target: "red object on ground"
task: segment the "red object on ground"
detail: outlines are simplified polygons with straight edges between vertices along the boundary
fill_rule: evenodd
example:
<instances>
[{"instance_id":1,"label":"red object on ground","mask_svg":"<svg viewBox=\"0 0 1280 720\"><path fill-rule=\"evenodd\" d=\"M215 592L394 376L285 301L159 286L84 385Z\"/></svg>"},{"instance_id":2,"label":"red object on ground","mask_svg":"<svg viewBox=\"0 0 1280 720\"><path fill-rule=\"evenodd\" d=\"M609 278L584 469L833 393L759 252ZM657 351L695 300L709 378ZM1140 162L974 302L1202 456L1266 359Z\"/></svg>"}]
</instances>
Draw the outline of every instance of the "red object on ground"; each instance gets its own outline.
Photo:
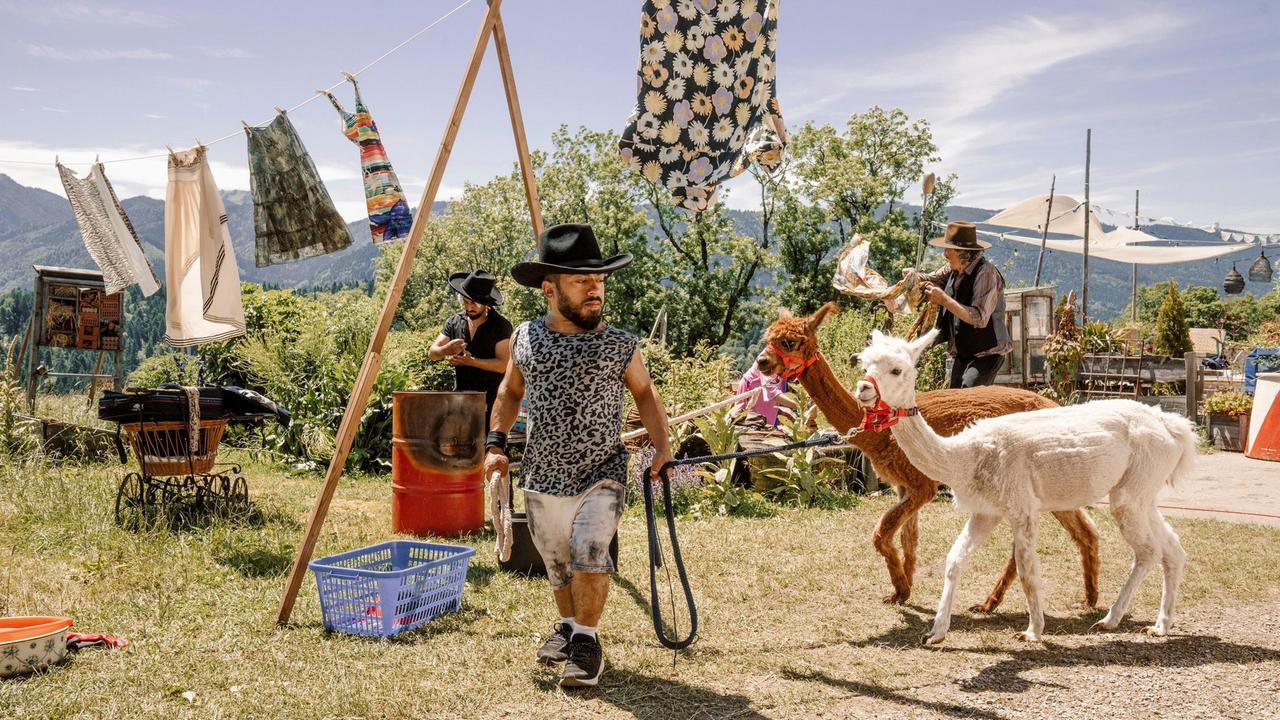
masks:
<instances>
[{"instance_id":1,"label":"red object on ground","mask_svg":"<svg viewBox=\"0 0 1280 720\"><path fill-rule=\"evenodd\" d=\"M1280 373L1260 373L1257 377L1253 408L1250 418L1250 428L1246 456L1251 458L1275 461L1280 461Z\"/></svg>"},{"instance_id":2,"label":"red object on ground","mask_svg":"<svg viewBox=\"0 0 1280 720\"><path fill-rule=\"evenodd\" d=\"M483 468L485 395L477 392L394 392L393 397L392 503L392 531L422 536L454 536L482 530L485 520Z\"/></svg>"}]
</instances>

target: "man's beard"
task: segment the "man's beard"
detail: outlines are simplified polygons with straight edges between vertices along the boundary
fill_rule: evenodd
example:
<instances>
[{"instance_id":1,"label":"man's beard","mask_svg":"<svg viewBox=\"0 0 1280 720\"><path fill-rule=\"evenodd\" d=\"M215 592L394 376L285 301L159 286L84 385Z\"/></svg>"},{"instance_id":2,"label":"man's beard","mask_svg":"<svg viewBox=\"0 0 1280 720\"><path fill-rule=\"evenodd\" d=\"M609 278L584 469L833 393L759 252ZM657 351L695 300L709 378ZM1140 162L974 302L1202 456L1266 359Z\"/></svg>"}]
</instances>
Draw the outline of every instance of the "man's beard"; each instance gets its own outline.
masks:
<instances>
[{"instance_id":1,"label":"man's beard","mask_svg":"<svg viewBox=\"0 0 1280 720\"><path fill-rule=\"evenodd\" d=\"M602 314L603 300L601 300L601 309L593 310L586 310L581 306L573 306L565 296L561 295L557 301L557 308L562 315L583 330L593 330L598 327L601 321Z\"/></svg>"},{"instance_id":2,"label":"man's beard","mask_svg":"<svg viewBox=\"0 0 1280 720\"><path fill-rule=\"evenodd\" d=\"M484 309L476 311L466 310L464 308L464 313L469 319L474 320L479 319L485 315L486 311Z\"/></svg>"}]
</instances>

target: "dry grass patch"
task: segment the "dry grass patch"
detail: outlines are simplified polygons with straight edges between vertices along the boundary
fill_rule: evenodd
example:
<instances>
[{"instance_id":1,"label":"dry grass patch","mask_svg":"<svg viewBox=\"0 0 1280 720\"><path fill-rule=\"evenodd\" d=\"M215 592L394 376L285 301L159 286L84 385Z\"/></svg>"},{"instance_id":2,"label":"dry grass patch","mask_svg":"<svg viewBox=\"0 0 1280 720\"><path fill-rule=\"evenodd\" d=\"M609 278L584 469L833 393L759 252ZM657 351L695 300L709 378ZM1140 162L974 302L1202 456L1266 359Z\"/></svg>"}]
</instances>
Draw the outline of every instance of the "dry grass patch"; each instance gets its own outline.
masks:
<instances>
[{"instance_id":1,"label":"dry grass patch","mask_svg":"<svg viewBox=\"0 0 1280 720\"><path fill-rule=\"evenodd\" d=\"M600 689L568 695L530 658L554 616L545 583L498 572L487 535L464 540L479 550L471 568L462 611L391 640L372 640L324 632L312 578L308 577L289 628L271 626L292 552L320 479L283 476L276 467L246 466L257 513L186 532L129 532L113 526L110 515L118 467L1 467L0 614L71 614L78 630L120 632L137 642L127 651L88 651L37 677L0 682L0 718L473 718L1046 717L1259 716L1280 699L1280 629L1276 615L1280 578L1269 559L1280 555L1280 532L1266 527L1173 519L1189 555L1179 623L1170 639L1149 639L1138 631L1155 617L1159 573L1148 578L1121 633L1087 634L1102 609L1072 609L1082 587L1077 553L1056 522L1042 523L1041 548L1048 599L1047 642L1028 646L1012 638L1026 623L1024 602L1016 585L994 616L958 615L941 649L919 648L940 589L943 558L964 519L944 503L933 503L921 515L921 564L912 603L894 608L878 602L889 586L882 561L869 545L870 530L890 500L878 497L851 511L783 511L777 518L684 520L680 533L702 620L699 643L676 659L656 644L647 613L648 579L642 516L634 507L624 516L619 576L602 627L610 668ZM373 477L345 480L316 551L320 555L389 538L389 480ZM1008 556L1009 533L1002 531L977 554L962 584L958 608L982 599ZM1102 536L1102 599L1113 599L1132 559L1107 512L1094 511Z\"/></svg>"}]
</instances>

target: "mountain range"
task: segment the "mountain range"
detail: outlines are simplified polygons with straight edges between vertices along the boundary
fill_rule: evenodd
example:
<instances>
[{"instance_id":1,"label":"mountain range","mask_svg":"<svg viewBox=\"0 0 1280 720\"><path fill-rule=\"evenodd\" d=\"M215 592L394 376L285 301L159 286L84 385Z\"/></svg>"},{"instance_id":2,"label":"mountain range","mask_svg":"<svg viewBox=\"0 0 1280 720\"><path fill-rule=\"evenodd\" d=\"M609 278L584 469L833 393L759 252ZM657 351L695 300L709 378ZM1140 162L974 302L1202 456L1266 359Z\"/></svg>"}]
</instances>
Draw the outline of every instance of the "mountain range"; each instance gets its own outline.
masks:
<instances>
[{"instance_id":1,"label":"mountain range","mask_svg":"<svg viewBox=\"0 0 1280 720\"><path fill-rule=\"evenodd\" d=\"M73 267L95 267L82 242L69 202L58 194L22 185L0 173L0 294L14 287L31 287L33 264ZM372 280L379 249L371 243L367 220L349 223L353 244L341 251L300 261L259 268L254 266L253 200L247 191L222 192L242 281L289 287L315 287ZM1138 284L1149 284L1173 278L1183 287L1189 284L1220 288L1223 277L1234 262L1244 275L1259 252L1254 247L1216 259L1187 264L1138 266ZM1124 263L1090 258L1090 315L1108 319L1120 315L1130 300L1130 267ZM122 201L146 254L163 283L164 201L139 195ZM1001 268L1010 286L1029 285L1034 277L1038 248L1014 242L996 243L987 256ZM1079 289L1082 275L1081 255L1050 251L1045 260L1041 283ZM1152 226L1145 230L1166 239L1187 241L1211 239L1204 231L1173 226ZM951 205L946 211L951 220L982 221L994 214L995 210ZM748 211L729 211L740 232L759 233L759 213ZM1271 287L1249 282L1245 291L1261 295ZM448 203L436 202L432 213L447 210ZM905 207L909 216L919 208Z\"/></svg>"}]
</instances>

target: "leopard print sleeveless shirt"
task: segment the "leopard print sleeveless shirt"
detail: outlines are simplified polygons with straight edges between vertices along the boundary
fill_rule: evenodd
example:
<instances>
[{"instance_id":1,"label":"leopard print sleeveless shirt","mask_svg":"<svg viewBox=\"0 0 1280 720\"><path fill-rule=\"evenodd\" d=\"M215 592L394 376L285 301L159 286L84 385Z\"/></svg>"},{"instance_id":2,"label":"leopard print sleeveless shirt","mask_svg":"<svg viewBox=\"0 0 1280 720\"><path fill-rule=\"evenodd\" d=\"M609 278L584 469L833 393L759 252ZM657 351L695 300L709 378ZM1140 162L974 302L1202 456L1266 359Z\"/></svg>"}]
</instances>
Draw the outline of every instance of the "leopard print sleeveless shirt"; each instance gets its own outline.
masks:
<instances>
[{"instance_id":1,"label":"leopard print sleeveless shirt","mask_svg":"<svg viewBox=\"0 0 1280 720\"><path fill-rule=\"evenodd\" d=\"M629 453L620 441L625 371L639 341L626 331L610 326L589 333L567 334L549 329L543 318L521 324L512 335L513 361L523 374L528 415L527 443L522 461L522 489L558 496L579 495L600 480L609 479L625 484Z\"/></svg>"}]
</instances>

